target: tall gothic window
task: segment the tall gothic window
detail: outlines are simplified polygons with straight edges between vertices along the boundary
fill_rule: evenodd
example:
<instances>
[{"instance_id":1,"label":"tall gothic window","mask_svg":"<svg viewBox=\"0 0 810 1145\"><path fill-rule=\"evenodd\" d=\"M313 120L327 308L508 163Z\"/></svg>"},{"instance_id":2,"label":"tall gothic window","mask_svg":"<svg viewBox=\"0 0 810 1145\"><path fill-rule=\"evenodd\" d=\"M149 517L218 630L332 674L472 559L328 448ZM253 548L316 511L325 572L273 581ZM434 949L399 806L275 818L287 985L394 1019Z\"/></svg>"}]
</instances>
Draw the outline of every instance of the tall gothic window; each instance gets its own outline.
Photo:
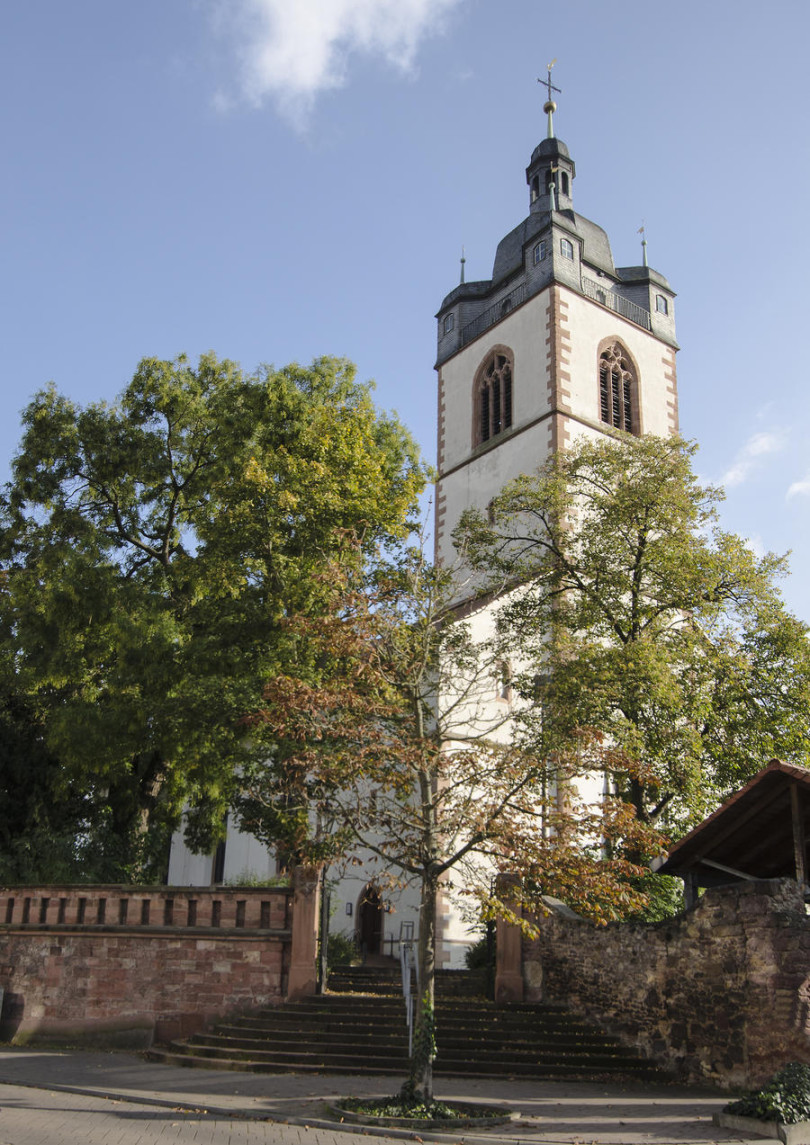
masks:
<instances>
[{"instance_id":1,"label":"tall gothic window","mask_svg":"<svg viewBox=\"0 0 810 1145\"><path fill-rule=\"evenodd\" d=\"M637 432L638 416L634 406L637 399L637 381L634 368L623 346L618 341L604 349L599 358L599 384L600 416L602 422L629 433Z\"/></svg>"},{"instance_id":2,"label":"tall gothic window","mask_svg":"<svg viewBox=\"0 0 810 1145\"><path fill-rule=\"evenodd\" d=\"M475 444L482 444L501 433L512 425L512 394L513 360L511 354L504 348L497 348L483 364L477 375L475 398Z\"/></svg>"}]
</instances>

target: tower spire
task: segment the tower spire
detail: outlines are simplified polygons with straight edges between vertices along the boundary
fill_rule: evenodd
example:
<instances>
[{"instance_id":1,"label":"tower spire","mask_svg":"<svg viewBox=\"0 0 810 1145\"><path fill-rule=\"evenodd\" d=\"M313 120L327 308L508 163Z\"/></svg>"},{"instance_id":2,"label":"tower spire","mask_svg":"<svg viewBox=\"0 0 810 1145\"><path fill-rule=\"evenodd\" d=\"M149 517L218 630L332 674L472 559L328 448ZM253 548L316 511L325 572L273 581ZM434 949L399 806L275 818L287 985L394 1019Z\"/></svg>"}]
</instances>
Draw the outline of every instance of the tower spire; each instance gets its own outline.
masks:
<instances>
[{"instance_id":1,"label":"tower spire","mask_svg":"<svg viewBox=\"0 0 810 1145\"><path fill-rule=\"evenodd\" d=\"M547 66L548 75L546 80L538 78L537 82L547 87L547 98L543 109L547 114L547 139L554 139L553 118L553 112L557 110L557 105L552 96L552 91L561 92L561 89L551 83L551 71L557 59L556 56Z\"/></svg>"},{"instance_id":2,"label":"tower spire","mask_svg":"<svg viewBox=\"0 0 810 1145\"><path fill-rule=\"evenodd\" d=\"M466 261L465 254L465 249L462 244L462 249L460 261L460 284L464 284L465 280L465 265Z\"/></svg>"},{"instance_id":3,"label":"tower spire","mask_svg":"<svg viewBox=\"0 0 810 1145\"><path fill-rule=\"evenodd\" d=\"M643 266L648 267L647 249L646 230L644 222L642 222L642 225L639 229L638 233L642 235L642 242Z\"/></svg>"}]
</instances>

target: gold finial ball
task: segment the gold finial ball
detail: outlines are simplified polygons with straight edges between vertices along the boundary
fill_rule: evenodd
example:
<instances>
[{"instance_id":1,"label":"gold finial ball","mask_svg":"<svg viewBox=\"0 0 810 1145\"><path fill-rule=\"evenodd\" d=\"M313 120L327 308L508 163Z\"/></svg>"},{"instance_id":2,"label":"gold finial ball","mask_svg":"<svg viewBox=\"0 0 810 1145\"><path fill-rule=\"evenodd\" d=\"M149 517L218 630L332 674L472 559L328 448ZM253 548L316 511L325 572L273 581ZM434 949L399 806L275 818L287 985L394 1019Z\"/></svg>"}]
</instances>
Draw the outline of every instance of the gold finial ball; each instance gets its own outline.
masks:
<instances>
[{"instance_id":1,"label":"gold finial ball","mask_svg":"<svg viewBox=\"0 0 810 1145\"><path fill-rule=\"evenodd\" d=\"M544 105L543 109L544 113L555 112L557 109L557 105L555 101L549 99Z\"/></svg>"}]
</instances>

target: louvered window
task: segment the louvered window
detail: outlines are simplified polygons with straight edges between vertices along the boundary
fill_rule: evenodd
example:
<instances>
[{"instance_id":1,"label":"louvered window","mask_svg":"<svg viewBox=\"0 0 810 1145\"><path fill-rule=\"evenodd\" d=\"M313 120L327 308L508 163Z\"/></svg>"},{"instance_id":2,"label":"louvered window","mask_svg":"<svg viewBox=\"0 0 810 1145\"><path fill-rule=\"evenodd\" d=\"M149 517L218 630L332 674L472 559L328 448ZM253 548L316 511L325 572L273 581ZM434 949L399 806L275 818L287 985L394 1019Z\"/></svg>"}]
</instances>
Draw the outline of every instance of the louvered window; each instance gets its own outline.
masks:
<instances>
[{"instance_id":1,"label":"louvered window","mask_svg":"<svg viewBox=\"0 0 810 1145\"><path fill-rule=\"evenodd\" d=\"M477 444L481 444L502 433L512 425L513 409L512 392L513 370L511 356L507 353L496 350L484 364L479 374L477 389Z\"/></svg>"},{"instance_id":2,"label":"louvered window","mask_svg":"<svg viewBox=\"0 0 810 1145\"><path fill-rule=\"evenodd\" d=\"M634 408L636 380L632 364L620 343L616 342L601 353L599 361L599 389L600 417L602 422L629 433L637 432L637 412Z\"/></svg>"}]
</instances>

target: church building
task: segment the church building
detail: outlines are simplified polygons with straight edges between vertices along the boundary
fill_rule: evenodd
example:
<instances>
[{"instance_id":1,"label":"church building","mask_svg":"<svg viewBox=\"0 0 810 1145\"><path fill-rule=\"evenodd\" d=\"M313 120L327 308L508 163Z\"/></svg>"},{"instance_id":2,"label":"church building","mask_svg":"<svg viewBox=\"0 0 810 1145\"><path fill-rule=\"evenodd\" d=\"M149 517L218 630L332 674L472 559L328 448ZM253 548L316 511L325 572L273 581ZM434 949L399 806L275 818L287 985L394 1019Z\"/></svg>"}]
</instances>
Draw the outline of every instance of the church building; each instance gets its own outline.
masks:
<instances>
[{"instance_id":1,"label":"church building","mask_svg":"<svg viewBox=\"0 0 810 1145\"><path fill-rule=\"evenodd\" d=\"M678 429L674 295L666 279L647 265L645 240L643 265L616 268L606 231L574 210L573 189L576 169L567 147L554 134L552 87L549 70L546 137L533 150L526 173L529 197L528 215L497 245L491 279L469 282L462 281L445 297L438 312L438 443L435 541L437 561L454 562L452 531L465 508L484 508L509 480L536 469L549 455L581 436L613 435L616 431L667 436ZM332 916L329 929L355 938L367 954L398 954L399 940L416 937L418 926L418 888L378 890L372 863L330 871ZM232 830L216 857L193 856L178 836L174 836L168 880L172 885L196 885L276 874L275 859L257 841ZM472 938L449 902L442 902L437 955L439 966L460 967Z\"/></svg>"},{"instance_id":2,"label":"church building","mask_svg":"<svg viewBox=\"0 0 810 1145\"><path fill-rule=\"evenodd\" d=\"M533 151L526 173L530 213L497 246L491 280L462 282L446 296L438 313L438 478L435 530L437 559L452 561L452 531L464 508L484 508L509 480L535 470L549 455L582 435L610 434L616 429L635 434L669 435L678 429L674 295L666 279L645 263L641 266L615 267L606 231L574 210L573 190L576 168L565 144L554 135L550 79L547 136Z\"/></svg>"}]
</instances>

